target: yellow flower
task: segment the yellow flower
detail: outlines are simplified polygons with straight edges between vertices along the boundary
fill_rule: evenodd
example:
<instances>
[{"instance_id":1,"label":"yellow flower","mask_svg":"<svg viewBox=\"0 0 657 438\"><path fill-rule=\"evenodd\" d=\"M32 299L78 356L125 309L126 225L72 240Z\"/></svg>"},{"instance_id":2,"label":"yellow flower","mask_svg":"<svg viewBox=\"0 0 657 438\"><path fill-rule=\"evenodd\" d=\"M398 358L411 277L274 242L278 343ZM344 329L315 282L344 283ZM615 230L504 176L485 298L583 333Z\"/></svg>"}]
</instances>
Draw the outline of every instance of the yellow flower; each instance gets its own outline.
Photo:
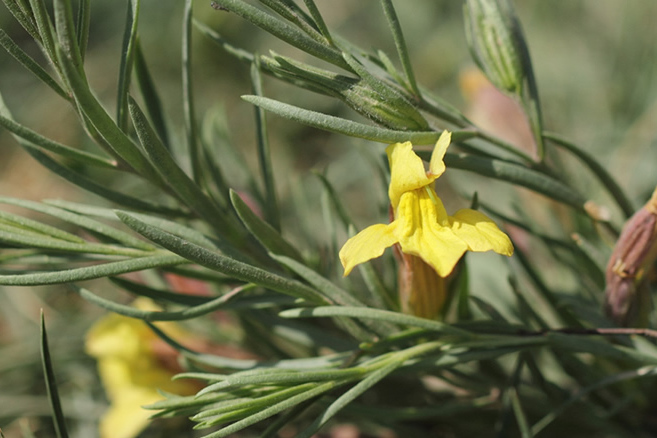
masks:
<instances>
[{"instance_id":1,"label":"yellow flower","mask_svg":"<svg viewBox=\"0 0 657 438\"><path fill-rule=\"evenodd\" d=\"M442 202L433 188L433 183L445 170L443 159L451 140L451 133L444 131L435 146L427 173L421 159L414 153L410 142L392 144L386 150L391 168L391 180L389 188L389 196L394 213L394 221L389 224L375 224L365 229L347 241L339 255L347 276L356 265L382 255L385 249L398 243L403 253L419 257L428 264L442 277L448 276L466 251L482 252L491 250L509 257L513 252L513 247L509 238L486 215L471 209L458 210L453 216L448 216Z\"/></svg>"},{"instance_id":2,"label":"yellow flower","mask_svg":"<svg viewBox=\"0 0 657 438\"><path fill-rule=\"evenodd\" d=\"M115 314L110 314L97 322L88 332L86 342L86 352L98 360L99 374L105 388L111 406L100 422L100 438L134 438L148 425L150 416L154 413L141 407L163 399L158 390L183 395L193 395L198 388L188 381L172 381L172 377L180 371L175 369L175 351L158 338L143 321ZM145 310L160 310L148 299L137 299L134 305ZM175 334L177 327L171 322L158 326L169 334Z\"/></svg>"}]
</instances>

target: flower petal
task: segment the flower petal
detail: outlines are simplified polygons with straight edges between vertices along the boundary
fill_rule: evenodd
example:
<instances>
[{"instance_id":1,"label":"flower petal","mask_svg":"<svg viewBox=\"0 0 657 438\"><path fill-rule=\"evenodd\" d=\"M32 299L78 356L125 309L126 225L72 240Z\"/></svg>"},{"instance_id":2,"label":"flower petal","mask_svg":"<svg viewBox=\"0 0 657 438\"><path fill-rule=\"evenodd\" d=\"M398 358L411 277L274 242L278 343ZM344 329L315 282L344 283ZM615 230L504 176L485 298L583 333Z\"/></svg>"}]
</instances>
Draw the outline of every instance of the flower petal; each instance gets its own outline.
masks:
<instances>
[{"instance_id":1,"label":"flower petal","mask_svg":"<svg viewBox=\"0 0 657 438\"><path fill-rule=\"evenodd\" d=\"M391 174L391 179L389 189L389 197L393 208L397 207L402 194L406 192L421 188L433 182L437 177L431 178L427 176L422 159L413 151L411 142L391 144L386 150L390 164Z\"/></svg>"},{"instance_id":2,"label":"flower petal","mask_svg":"<svg viewBox=\"0 0 657 438\"><path fill-rule=\"evenodd\" d=\"M418 256L435 269L439 276L444 277L449 275L468 248L467 244L453 233L450 228L445 227L441 227L436 224L435 226L418 229L416 233L400 241L401 247L403 252L409 254Z\"/></svg>"},{"instance_id":3,"label":"flower petal","mask_svg":"<svg viewBox=\"0 0 657 438\"><path fill-rule=\"evenodd\" d=\"M449 219L440 200L431 187L405 192L401 198L396 217L397 228L396 232L399 237L402 252L420 257L437 271L440 276L444 277L450 274L456 264L468 247L466 243L454 234L449 226Z\"/></svg>"},{"instance_id":4,"label":"flower petal","mask_svg":"<svg viewBox=\"0 0 657 438\"><path fill-rule=\"evenodd\" d=\"M437 178L444 173L445 169L445 165L443 160L447 149L451 142L451 132L445 130L442 133L436 144L432 153L430 162L429 171L432 177Z\"/></svg>"},{"instance_id":5,"label":"flower petal","mask_svg":"<svg viewBox=\"0 0 657 438\"><path fill-rule=\"evenodd\" d=\"M473 251L482 252L492 250L500 254L510 256L513 254L513 246L507 235L501 231L493 221L485 215L477 211L469 209L463 209L456 212L453 216L449 218L452 231L460 238L467 243L469 250Z\"/></svg>"},{"instance_id":6,"label":"flower petal","mask_svg":"<svg viewBox=\"0 0 657 438\"><path fill-rule=\"evenodd\" d=\"M363 230L348 240L340 250L339 257L345 270L344 276L347 276L355 266L382 255L385 249L395 244L398 240L394 232L397 224L394 222L388 225L376 224L371 226Z\"/></svg>"},{"instance_id":7,"label":"flower petal","mask_svg":"<svg viewBox=\"0 0 657 438\"><path fill-rule=\"evenodd\" d=\"M128 389L124 392L119 400L114 400L109 410L104 414L100 424L100 438L133 438L139 435L142 430L146 428L150 422L150 418L155 412L141 407L164 399L156 390L136 387Z\"/></svg>"}]
</instances>

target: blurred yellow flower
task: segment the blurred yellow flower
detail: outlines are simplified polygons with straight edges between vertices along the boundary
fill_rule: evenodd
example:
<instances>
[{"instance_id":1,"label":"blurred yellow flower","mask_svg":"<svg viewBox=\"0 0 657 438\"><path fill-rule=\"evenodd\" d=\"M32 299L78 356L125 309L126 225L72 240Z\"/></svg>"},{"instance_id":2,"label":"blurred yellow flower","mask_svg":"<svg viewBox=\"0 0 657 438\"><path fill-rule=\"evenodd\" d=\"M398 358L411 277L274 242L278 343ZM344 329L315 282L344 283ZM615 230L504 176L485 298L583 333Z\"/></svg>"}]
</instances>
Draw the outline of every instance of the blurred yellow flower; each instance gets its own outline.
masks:
<instances>
[{"instance_id":1,"label":"blurred yellow flower","mask_svg":"<svg viewBox=\"0 0 657 438\"><path fill-rule=\"evenodd\" d=\"M104 415L100 424L100 438L135 438L149 423L149 418L154 412L141 407L163 399L158 390L183 395L193 395L199 388L189 381L171 381L172 377L182 370L176 368L176 351L158 338L143 321L115 314L109 314L94 325L87 334L86 345L87 353L97 359L99 374L110 402L110 408ZM144 310L161 310L149 299L137 299L133 305ZM166 323L157 326L170 335L181 334L181 330L173 323Z\"/></svg>"},{"instance_id":2,"label":"blurred yellow flower","mask_svg":"<svg viewBox=\"0 0 657 438\"><path fill-rule=\"evenodd\" d=\"M356 265L382 255L385 249L398 243L403 253L419 257L428 264L442 277L447 277L467 250L481 252L491 250L509 257L513 252L513 247L509 238L486 215L471 209L458 210L453 216L449 216L431 184L446 170L443 159L451 140L451 133L444 131L436 144L432 154L428 172L426 172L421 158L414 153L410 142L392 144L386 150L391 168L391 180L389 188L389 196L394 213L394 221L389 224L375 224L365 229L347 241L339 255L347 276Z\"/></svg>"}]
</instances>

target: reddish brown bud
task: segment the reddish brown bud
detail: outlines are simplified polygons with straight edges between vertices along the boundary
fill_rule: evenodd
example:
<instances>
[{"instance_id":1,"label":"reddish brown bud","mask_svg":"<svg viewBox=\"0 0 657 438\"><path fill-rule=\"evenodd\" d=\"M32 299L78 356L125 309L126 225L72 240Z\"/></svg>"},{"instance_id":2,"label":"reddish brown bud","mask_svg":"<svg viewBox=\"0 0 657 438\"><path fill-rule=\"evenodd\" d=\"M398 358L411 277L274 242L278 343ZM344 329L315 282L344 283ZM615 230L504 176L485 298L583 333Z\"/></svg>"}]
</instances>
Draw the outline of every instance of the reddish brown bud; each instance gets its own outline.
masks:
<instances>
[{"instance_id":1,"label":"reddish brown bud","mask_svg":"<svg viewBox=\"0 0 657 438\"><path fill-rule=\"evenodd\" d=\"M634 324L640 314L647 314L649 302L649 292L645 277L646 272L650 270L657 258L657 188L651 199L627 221L618 240L607 265L606 273L605 310L608 316L620 325L627 326Z\"/></svg>"}]
</instances>

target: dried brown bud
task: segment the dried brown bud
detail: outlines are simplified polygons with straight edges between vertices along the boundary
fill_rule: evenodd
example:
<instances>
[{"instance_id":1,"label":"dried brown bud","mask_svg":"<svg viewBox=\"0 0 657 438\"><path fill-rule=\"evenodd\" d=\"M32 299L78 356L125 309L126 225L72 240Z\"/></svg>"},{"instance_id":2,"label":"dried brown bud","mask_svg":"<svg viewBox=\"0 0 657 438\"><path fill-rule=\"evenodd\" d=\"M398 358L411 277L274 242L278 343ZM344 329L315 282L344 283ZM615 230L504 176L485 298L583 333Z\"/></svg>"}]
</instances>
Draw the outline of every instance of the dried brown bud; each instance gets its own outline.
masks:
<instances>
[{"instance_id":1,"label":"dried brown bud","mask_svg":"<svg viewBox=\"0 0 657 438\"><path fill-rule=\"evenodd\" d=\"M649 303L649 290L645 278L646 272L650 270L657 258L657 188L651 199L627 221L618 240L607 265L606 272L605 310L608 316L620 325L627 326L635 323L640 314L647 314Z\"/></svg>"}]
</instances>

